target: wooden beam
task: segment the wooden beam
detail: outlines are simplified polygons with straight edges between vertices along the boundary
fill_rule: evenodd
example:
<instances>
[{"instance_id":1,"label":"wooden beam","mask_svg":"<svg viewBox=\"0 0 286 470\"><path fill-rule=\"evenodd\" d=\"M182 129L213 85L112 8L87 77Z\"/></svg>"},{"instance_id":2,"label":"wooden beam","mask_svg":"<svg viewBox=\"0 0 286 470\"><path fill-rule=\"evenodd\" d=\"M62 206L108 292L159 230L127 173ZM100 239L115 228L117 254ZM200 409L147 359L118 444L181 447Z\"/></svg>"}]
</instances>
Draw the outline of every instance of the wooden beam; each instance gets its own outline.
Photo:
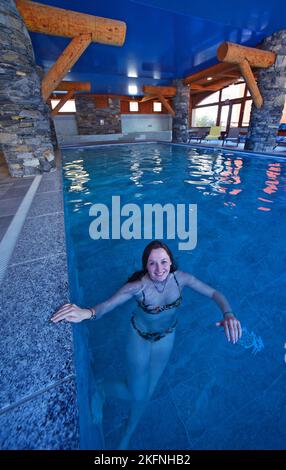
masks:
<instances>
[{"instance_id":1,"label":"wooden beam","mask_svg":"<svg viewBox=\"0 0 286 470\"><path fill-rule=\"evenodd\" d=\"M251 95L254 103L257 108L261 108L263 104L263 99L260 92L248 61L245 59L244 61L240 62L239 66L248 88Z\"/></svg>"},{"instance_id":2,"label":"wooden beam","mask_svg":"<svg viewBox=\"0 0 286 470\"><path fill-rule=\"evenodd\" d=\"M95 98L104 98L118 99L124 101L134 101L134 98L126 95L107 94L86 93L85 93L84 96L87 96ZM139 97L138 98L139 100Z\"/></svg>"},{"instance_id":3,"label":"wooden beam","mask_svg":"<svg viewBox=\"0 0 286 470\"><path fill-rule=\"evenodd\" d=\"M85 14L63 9L45 5L27 0L16 0L16 5L18 10L22 16L29 31L36 32L58 36L73 37L85 34L91 34L91 40L94 42L111 45L120 46L124 44L126 33L126 23L121 21Z\"/></svg>"},{"instance_id":4,"label":"wooden beam","mask_svg":"<svg viewBox=\"0 0 286 470\"><path fill-rule=\"evenodd\" d=\"M74 91L70 91L63 95L63 96L60 101L56 106L51 112L52 117L53 116L57 115L60 110L68 100L72 99L74 96Z\"/></svg>"},{"instance_id":5,"label":"wooden beam","mask_svg":"<svg viewBox=\"0 0 286 470\"><path fill-rule=\"evenodd\" d=\"M229 63L234 64L238 64L242 62L246 59L250 66L261 68L267 68L274 64L276 58L276 54L270 51L266 51L259 49L251 47L247 47L232 43L228 42L223 42L219 47L217 51L217 56L220 61Z\"/></svg>"},{"instance_id":6,"label":"wooden beam","mask_svg":"<svg viewBox=\"0 0 286 470\"><path fill-rule=\"evenodd\" d=\"M145 85L144 87L143 85L143 90L144 94L148 95L152 95L156 96L156 95L160 94L164 96L171 97L176 96L177 91L176 87L171 86L169 87L151 86Z\"/></svg>"},{"instance_id":7,"label":"wooden beam","mask_svg":"<svg viewBox=\"0 0 286 470\"><path fill-rule=\"evenodd\" d=\"M247 85L256 107L259 108L263 105L263 100L252 71L251 66L258 68L267 68L274 64L276 58L276 54L270 51L264 51L260 49L242 46L228 42L224 42L219 47L217 51L218 60L238 65Z\"/></svg>"},{"instance_id":8,"label":"wooden beam","mask_svg":"<svg viewBox=\"0 0 286 470\"><path fill-rule=\"evenodd\" d=\"M42 95L45 102L49 96L56 88L61 81L91 42L91 34L85 34L76 37L72 40L55 63L47 73L42 81Z\"/></svg>"},{"instance_id":9,"label":"wooden beam","mask_svg":"<svg viewBox=\"0 0 286 470\"><path fill-rule=\"evenodd\" d=\"M184 84L187 85L197 81L204 80L208 77L213 77L217 75L221 75L223 76L225 72L227 72L234 71L238 69L237 65L229 64L224 64L220 63L203 70L200 71L188 76L184 79Z\"/></svg>"},{"instance_id":10,"label":"wooden beam","mask_svg":"<svg viewBox=\"0 0 286 470\"><path fill-rule=\"evenodd\" d=\"M165 108L166 108L168 112L174 116L176 115L176 114L172 107L168 102L165 97L161 94L158 94L158 98L162 103Z\"/></svg>"},{"instance_id":11,"label":"wooden beam","mask_svg":"<svg viewBox=\"0 0 286 470\"><path fill-rule=\"evenodd\" d=\"M152 100L158 99L158 98L157 94L156 96L154 95L151 95L147 96L141 97L143 98L139 101L142 102L146 102Z\"/></svg>"},{"instance_id":12,"label":"wooden beam","mask_svg":"<svg viewBox=\"0 0 286 470\"><path fill-rule=\"evenodd\" d=\"M214 80L210 82L207 83L209 84L202 85L198 83L193 83L189 86L191 91L195 90L202 91L217 91L233 83L235 79L231 78L228 78L230 79L222 79ZM239 76L241 76L241 72L240 71Z\"/></svg>"},{"instance_id":13,"label":"wooden beam","mask_svg":"<svg viewBox=\"0 0 286 470\"><path fill-rule=\"evenodd\" d=\"M57 91L84 91L89 92L91 88L91 86L90 82L84 82L66 81L62 81L57 85L56 90Z\"/></svg>"}]
</instances>

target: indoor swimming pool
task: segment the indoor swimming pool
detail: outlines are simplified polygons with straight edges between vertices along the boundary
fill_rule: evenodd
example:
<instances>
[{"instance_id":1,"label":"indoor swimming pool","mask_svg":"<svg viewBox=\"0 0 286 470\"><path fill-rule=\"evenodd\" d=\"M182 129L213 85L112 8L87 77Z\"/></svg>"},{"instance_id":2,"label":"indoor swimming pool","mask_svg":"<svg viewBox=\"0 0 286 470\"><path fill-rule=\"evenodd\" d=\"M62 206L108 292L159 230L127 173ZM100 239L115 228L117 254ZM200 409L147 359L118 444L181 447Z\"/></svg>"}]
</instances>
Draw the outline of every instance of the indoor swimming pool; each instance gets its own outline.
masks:
<instances>
[{"instance_id":1,"label":"indoor swimming pool","mask_svg":"<svg viewBox=\"0 0 286 470\"><path fill-rule=\"evenodd\" d=\"M133 144L62 149L66 233L71 301L81 306L91 306L103 301L123 285L134 271L141 268L141 253L151 239L144 239L144 222L136 239L126 239L121 236L120 227L127 218L117 213L116 238L112 237L112 197L120 197L121 206L132 204L142 209L147 204L191 205L197 208L197 219L191 228L192 247L180 250L178 232L168 239L167 226L165 222L163 238L173 252L180 270L189 272L226 295L244 330L243 338L235 345L228 343L223 333L215 324L222 315L213 301L189 290L183 291L183 302L180 307L174 347L168 364L130 442L131 449L284 449L286 440L285 378L286 374L285 266L286 262L286 160L266 156L262 157L220 150L210 151L176 144ZM105 396L102 425L92 419L91 398L96 382L125 376L125 345L135 301L129 301L97 321L85 321L73 327L82 449L116 449L127 414L128 403L122 399ZM103 240L92 238L93 205L104 205L109 209L107 229Z\"/></svg>"}]
</instances>

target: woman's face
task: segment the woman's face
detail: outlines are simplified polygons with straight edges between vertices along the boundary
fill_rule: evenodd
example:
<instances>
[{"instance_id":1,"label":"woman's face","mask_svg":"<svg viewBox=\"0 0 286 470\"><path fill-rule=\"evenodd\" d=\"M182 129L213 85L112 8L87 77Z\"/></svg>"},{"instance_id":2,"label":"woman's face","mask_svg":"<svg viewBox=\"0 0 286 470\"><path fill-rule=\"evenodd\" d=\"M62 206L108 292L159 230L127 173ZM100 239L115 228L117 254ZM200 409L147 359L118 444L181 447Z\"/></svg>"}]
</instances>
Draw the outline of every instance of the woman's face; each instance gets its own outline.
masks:
<instances>
[{"instance_id":1,"label":"woman's face","mask_svg":"<svg viewBox=\"0 0 286 470\"><path fill-rule=\"evenodd\" d=\"M147 265L147 270L150 278L155 281L164 281L167 277L170 271L171 261L169 256L166 251L162 248L158 248L152 250L148 258Z\"/></svg>"}]
</instances>

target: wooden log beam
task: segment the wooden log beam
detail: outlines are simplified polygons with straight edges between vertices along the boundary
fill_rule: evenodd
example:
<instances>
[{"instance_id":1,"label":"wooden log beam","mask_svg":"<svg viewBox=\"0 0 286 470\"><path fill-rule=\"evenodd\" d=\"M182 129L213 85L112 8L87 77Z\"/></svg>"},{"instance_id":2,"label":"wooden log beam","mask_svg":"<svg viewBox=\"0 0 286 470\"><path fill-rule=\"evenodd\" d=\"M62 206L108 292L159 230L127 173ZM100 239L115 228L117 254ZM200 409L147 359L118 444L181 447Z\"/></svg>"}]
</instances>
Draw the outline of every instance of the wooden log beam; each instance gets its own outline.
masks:
<instances>
[{"instance_id":1,"label":"wooden log beam","mask_svg":"<svg viewBox=\"0 0 286 470\"><path fill-rule=\"evenodd\" d=\"M184 79L184 84L186 85L199 81L204 80L208 77L213 77L219 75L225 76L224 75L224 73L234 71L238 69L237 65L220 63L203 70L200 71L188 76Z\"/></svg>"},{"instance_id":2,"label":"wooden log beam","mask_svg":"<svg viewBox=\"0 0 286 470\"><path fill-rule=\"evenodd\" d=\"M74 38L69 44L58 59L45 76L42 82L42 95L44 100L46 101L51 93L55 90L58 85L71 68L91 42L91 34L84 34Z\"/></svg>"},{"instance_id":3,"label":"wooden log beam","mask_svg":"<svg viewBox=\"0 0 286 470\"><path fill-rule=\"evenodd\" d=\"M120 46L124 44L126 33L126 23L121 21L85 14L59 8L49 6L27 0L16 0L16 5L18 10L22 16L29 31L42 33L56 36L73 37L85 34L90 34L93 42L111 45Z\"/></svg>"},{"instance_id":4,"label":"wooden log beam","mask_svg":"<svg viewBox=\"0 0 286 470\"><path fill-rule=\"evenodd\" d=\"M233 83L234 81L233 79L229 78L227 79L220 79L208 82L206 82L208 83L203 85L199 83L194 83L190 85L190 90L192 91L196 90L201 91L217 91ZM240 71L239 76L241 76L241 72Z\"/></svg>"},{"instance_id":5,"label":"wooden log beam","mask_svg":"<svg viewBox=\"0 0 286 470\"><path fill-rule=\"evenodd\" d=\"M257 48L247 47L232 43L228 42L223 42L219 47L217 51L217 56L220 61L229 63L234 64L238 64L246 60L248 61L249 65L254 67L261 68L267 68L274 64L276 58L276 54L270 51L265 51Z\"/></svg>"},{"instance_id":6,"label":"wooden log beam","mask_svg":"<svg viewBox=\"0 0 286 470\"><path fill-rule=\"evenodd\" d=\"M68 100L72 99L74 96L74 91L70 90L72 91L68 91L65 95L64 94L60 101L56 106L51 112L52 117L53 116L57 115L60 110Z\"/></svg>"},{"instance_id":7,"label":"wooden log beam","mask_svg":"<svg viewBox=\"0 0 286 470\"><path fill-rule=\"evenodd\" d=\"M143 85L143 90L144 94L158 96L158 94L169 97L173 97L176 96L177 91L176 87L171 87L173 86L167 87L155 86L151 86L145 85L144 87Z\"/></svg>"},{"instance_id":8,"label":"wooden log beam","mask_svg":"<svg viewBox=\"0 0 286 470\"><path fill-rule=\"evenodd\" d=\"M139 101L142 102L146 102L152 100L158 99L158 96L156 95L151 95L147 96L141 97L143 98Z\"/></svg>"},{"instance_id":9,"label":"wooden log beam","mask_svg":"<svg viewBox=\"0 0 286 470\"><path fill-rule=\"evenodd\" d=\"M244 78L252 98L255 105L258 109L262 107L263 103L263 99L260 92L248 61L246 59L239 63L241 72Z\"/></svg>"},{"instance_id":10,"label":"wooden log beam","mask_svg":"<svg viewBox=\"0 0 286 470\"><path fill-rule=\"evenodd\" d=\"M168 112L174 116L176 115L176 114L172 107L168 102L165 97L161 94L157 94L158 98L162 103L163 105L167 110Z\"/></svg>"},{"instance_id":11,"label":"wooden log beam","mask_svg":"<svg viewBox=\"0 0 286 470\"><path fill-rule=\"evenodd\" d=\"M105 94L89 93L85 93L84 96L86 97L97 98L105 98L103 97L114 99L118 99L124 101L134 101L134 98L129 96L130 95L125 95L109 94ZM139 100L139 97L138 98Z\"/></svg>"},{"instance_id":12,"label":"wooden log beam","mask_svg":"<svg viewBox=\"0 0 286 470\"><path fill-rule=\"evenodd\" d=\"M259 108L263 105L263 99L250 66L257 68L267 68L274 64L276 58L276 54L270 51L264 51L256 48L246 47L228 42L224 42L219 47L217 51L217 56L220 61L238 65L247 85L256 107Z\"/></svg>"},{"instance_id":13,"label":"wooden log beam","mask_svg":"<svg viewBox=\"0 0 286 470\"><path fill-rule=\"evenodd\" d=\"M65 81L61 81L57 86L55 91L83 91L88 92L91 90L91 86L90 82L85 82Z\"/></svg>"}]
</instances>

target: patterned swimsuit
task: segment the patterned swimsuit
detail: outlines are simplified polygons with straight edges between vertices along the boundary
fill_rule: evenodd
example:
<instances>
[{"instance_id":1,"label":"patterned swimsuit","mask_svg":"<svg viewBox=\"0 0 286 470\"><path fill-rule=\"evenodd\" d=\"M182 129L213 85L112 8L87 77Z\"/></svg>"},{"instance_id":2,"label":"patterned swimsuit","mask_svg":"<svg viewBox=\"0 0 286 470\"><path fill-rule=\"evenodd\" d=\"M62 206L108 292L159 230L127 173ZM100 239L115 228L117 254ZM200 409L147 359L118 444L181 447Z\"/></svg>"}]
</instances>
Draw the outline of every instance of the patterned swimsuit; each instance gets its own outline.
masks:
<instances>
[{"instance_id":1,"label":"patterned swimsuit","mask_svg":"<svg viewBox=\"0 0 286 470\"><path fill-rule=\"evenodd\" d=\"M144 291L142 291L143 299L137 301L138 305L144 312L148 314L155 315L167 310L177 307L181 304L182 300L181 290L177 279L174 272L173 274L174 278L179 290L179 297L173 302L169 304L163 305L165 306L160 306L153 308L148 307L145 303L145 296ZM168 334L173 332L175 330L177 323L177 318L174 322L170 327L158 332L151 332L143 331L136 325L134 315L131 318L131 323L135 331L143 338L151 342L156 342L163 338Z\"/></svg>"}]
</instances>

